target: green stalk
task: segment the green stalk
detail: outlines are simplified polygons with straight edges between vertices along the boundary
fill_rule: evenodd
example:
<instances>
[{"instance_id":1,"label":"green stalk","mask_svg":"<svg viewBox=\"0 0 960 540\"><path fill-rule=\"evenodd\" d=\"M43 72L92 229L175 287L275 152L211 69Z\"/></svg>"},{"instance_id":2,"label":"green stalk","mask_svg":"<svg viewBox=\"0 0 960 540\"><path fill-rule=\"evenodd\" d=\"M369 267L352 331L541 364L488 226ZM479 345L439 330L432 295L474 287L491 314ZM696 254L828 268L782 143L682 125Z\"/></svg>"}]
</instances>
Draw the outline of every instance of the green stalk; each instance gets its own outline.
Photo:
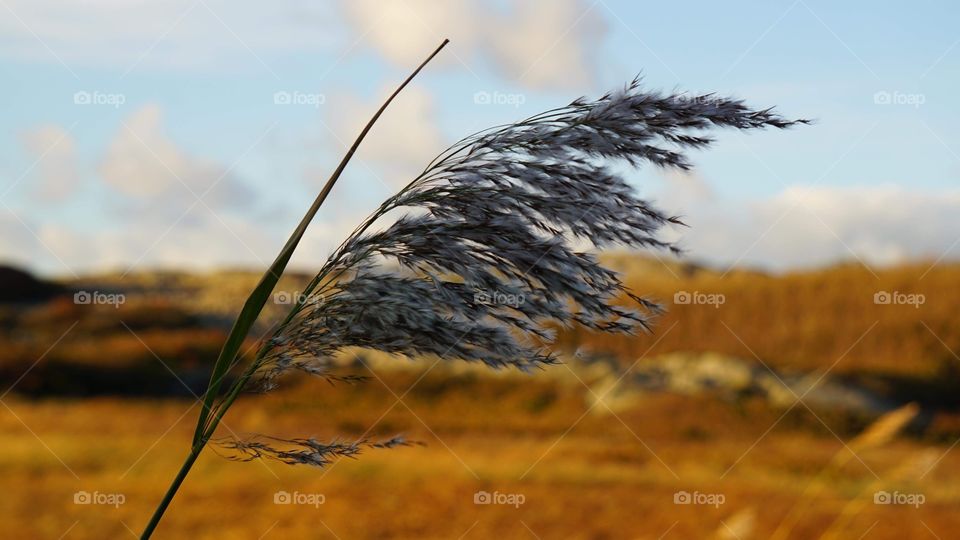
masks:
<instances>
[{"instance_id":1,"label":"green stalk","mask_svg":"<svg viewBox=\"0 0 960 540\"><path fill-rule=\"evenodd\" d=\"M272 292L309 224L327 197L348 163L372 127L393 100L403 89L440 51L450 40L445 39L398 87L387 99L367 123L326 183L303 218L245 303L232 328L214 366L208 388L203 401L190 452L141 535L141 540L150 538L171 501L225 414L254 372L248 369L231 387L230 391L211 418L212 407L218 396L223 381L238 355L243 342Z\"/></svg>"}]
</instances>

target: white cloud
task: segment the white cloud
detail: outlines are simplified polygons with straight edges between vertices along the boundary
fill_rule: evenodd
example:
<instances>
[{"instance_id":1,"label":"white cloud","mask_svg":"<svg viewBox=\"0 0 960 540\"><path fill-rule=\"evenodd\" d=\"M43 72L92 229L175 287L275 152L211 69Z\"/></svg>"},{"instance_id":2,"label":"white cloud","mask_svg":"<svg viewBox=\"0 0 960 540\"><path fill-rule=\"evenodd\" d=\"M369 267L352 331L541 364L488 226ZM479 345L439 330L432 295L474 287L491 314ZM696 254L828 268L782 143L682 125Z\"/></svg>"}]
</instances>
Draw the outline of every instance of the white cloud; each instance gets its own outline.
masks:
<instances>
[{"instance_id":1,"label":"white cloud","mask_svg":"<svg viewBox=\"0 0 960 540\"><path fill-rule=\"evenodd\" d=\"M215 217L207 211L200 210L200 220L186 226L179 226L171 231L167 238L162 240L144 257L143 266L148 267L155 265L171 267L207 268L238 266L265 268L269 264L282 244L262 229L254 218L231 215L222 215ZM156 237L157 229L150 228L135 238L147 238ZM116 260L124 260L125 254L118 251ZM142 245L137 247L140 254L144 251Z\"/></svg>"},{"instance_id":2,"label":"white cloud","mask_svg":"<svg viewBox=\"0 0 960 540\"><path fill-rule=\"evenodd\" d=\"M361 36L389 61L403 67L416 66L445 36L452 39L451 50L469 53L480 38L481 26L478 16L478 4L472 0L457 0L438 2L427 0L344 0L341 5L346 19L353 27L357 36ZM455 61L450 54L436 58L437 63L450 63Z\"/></svg>"},{"instance_id":3,"label":"white cloud","mask_svg":"<svg viewBox=\"0 0 960 540\"><path fill-rule=\"evenodd\" d=\"M356 38L371 45L389 61L405 69L417 64L444 36L452 39L449 53L437 59L437 65L463 62L475 71L488 62L501 74L532 88L579 87L593 75L593 51L606 29L596 5L586 0L512 0L495 5L479 0L340 0L340 17L332 15L331 3L278 0L268 3L239 2L224 0L171 0L159 3L146 0L93 0L82 2L62 2L54 0L6 0L5 5L11 12L0 18L0 57L55 64L62 60L71 69L87 66L106 66L123 70L161 67L180 69L269 69L274 58L298 52L332 51Z\"/></svg>"},{"instance_id":4,"label":"white cloud","mask_svg":"<svg viewBox=\"0 0 960 540\"><path fill-rule=\"evenodd\" d=\"M178 182L177 175L183 172L185 165L179 149L161 133L161 109L155 105L148 105L138 110L125 120L110 145L100 169L103 179L115 189L125 194L137 197L151 197L166 191Z\"/></svg>"},{"instance_id":5,"label":"white cloud","mask_svg":"<svg viewBox=\"0 0 960 540\"><path fill-rule=\"evenodd\" d=\"M292 0L263 3L246 3L241 7L226 0L174 0L159 2L144 0L90 0L82 2L65 2L54 0L6 0L3 5L17 16L5 10L0 20L0 55L20 59L57 63L59 57L68 65L106 65L126 69L136 65L183 67L202 67L221 66L227 61L233 65L243 64L262 69L250 49L262 56L290 51L299 51L331 46L336 36L336 24L328 17L329 7Z\"/></svg>"},{"instance_id":6,"label":"white cloud","mask_svg":"<svg viewBox=\"0 0 960 540\"><path fill-rule=\"evenodd\" d=\"M430 161L446 147L439 129L432 96L420 86L412 84L403 91L388 108L371 130L356 154L355 159L376 166L378 175L395 188L404 185ZM392 89L384 89L372 101L364 101L346 94L330 98L337 103L331 110L330 128L335 132L335 145L339 147L350 144Z\"/></svg>"},{"instance_id":7,"label":"white cloud","mask_svg":"<svg viewBox=\"0 0 960 540\"><path fill-rule=\"evenodd\" d=\"M491 63L498 72L516 82L535 89L580 88L593 77L593 53L607 29L594 5L580 0L530 0L509 2L505 9L477 0L462 0L455 2L434 2L427 0L345 0L343 4L347 20L352 24L357 34L366 35L377 51L394 64L406 68L417 65L444 36L451 39L450 51L440 60L449 63L455 60L465 63L471 70L476 70L485 62Z\"/></svg>"},{"instance_id":8,"label":"white cloud","mask_svg":"<svg viewBox=\"0 0 960 540\"><path fill-rule=\"evenodd\" d=\"M34 165L26 180L30 185L30 196L42 202L49 203L62 202L71 196L75 191L79 182L79 171L76 142L70 132L58 125L43 125L21 134L21 139L26 155Z\"/></svg>"},{"instance_id":9,"label":"white cloud","mask_svg":"<svg viewBox=\"0 0 960 540\"><path fill-rule=\"evenodd\" d=\"M222 216L218 219L205 210L194 210L197 219L181 222L167 232L167 227L153 222L129 221L122 226L95 231L79 231L72 227L51 223L41 225L36 231L39 238L29 242L32 255L30 260L31 268L41 265L40 269L60 274L110 270L145 269L160 267L196 269L210 269L234 266L249 267L266 267L279 248L277 241L258 227L254 220L231 216Z\"/></svg>"},{"instance_id":10,"label":"white cloud","mask_svg":"<svg viewBox=\"0 0 960 540\"><path fill-rule=\"evenodd\" d=\"M595 11L597 5L571 0L524 0L515 3L510 13L496 18L491 25L487 38L496 64L510 77L532 88L582 88L592 77L593 54L606 30L606 26Z\"/></svg>"},{"instance_id":11,"label":"white cloud","mask_svg":"<svg viewBox=\"0 0 960 540\"><path fill-rule=\"evenodd\" d=\"M190 155L164 133L162 109L155 105L147 105L125 118L108 146L99 166L100 177L108 190L108 198L99 202L111 211L81 228L59 219L49 219L33 226L36 238L12 217L0 221L5 240L0 243L0 252L57 274L92 270L125 269L133 263L139 267L162 266L201 268L230 265L260 266L270 261L279 245L269 229L257 220L255 193L236 178L220 163ZM38 149L62 133L54 128L33 132L28 143ZM203 198L203 203L197 203L194 194Z\"/></svg>"},{"instance_id":12,"label":"white cloud","mask_svg":"<svg viewBox=\"0 0 960 540\"><path fill-rule=\"evenodd\" d=\"M663 192L659 200L661 204L667 207L681 207L691 201L703 202L713 200L716 195L711 185L695 170L684 171L677 169L666 169L657 171L665 180Z\"/></svg>"},{"instance_id":13,"label":"white cloud","mask_svg":"<svg viewBox=\"0 0 960 540\"><path fill-rule=\"evenodd\" d=\"M960 236L960 190L920 191L893 185L874 186L828 187L792 186L769 198L750 202L693 202L682 212L690 228L679 232L690 257L724 264L743 263L777 269L820 266L843 260L860 260L869 265L891 265L917 258L935 260L953 247L947 258L956 258L960 253L960 247L954 244ZM678 207L671 203L670 209L676 212Z\"/></svg>"},{"instance_id":14,"label":"white cloud","mask_svg":"<svg viewBox=\"0 0 960 540\"><path fill-rule=\"evenodd\" d=\"M13 263L17 265L28 267L37 260L35 254L39 246L36 240L25 226L18 218L5 208L0 207L0 264L6 264Z\"/></svg>"},{"instance_id":15,"label":"white cloud","mask_svg":"<svg viewBox=\"0 0 960 540\"><path fill-rule=\"evenodd\" d=\"M157 208L163 203L176 207L192 204L195 200L194 195L201 197L209 206L239 208L247 205L254 196L252 191L232 176L226 168L214 162L188 155L163 132L162 113L158 105L146 105L133 113L123 121L116 135L109 145L105 156L100 166L100 172L104 181L115 190L133 199L150 202L150 208Z\"/></svg>"},{"instance_id":16,"label":"white cloud","mask_svg":"<svg viewBox=\"0 0 960 540\"><path fill-rule=\"evenodd\" d=\"M960 223L955 219L960 210L960 191L919 192L896 186L828 187L794 186L766 199L745 202L691 197L680 207L660 201L662 207L675 212L681 209L690 228L678 231L689 258L721 265L733 264L759 266L774 270L820 266L858 258L870 265L890 265L921 258L933 261L945 253L947 260L960 258ZM241 214L213 215L208 209L195 208L187 218L161 236L171 223L155 218L125 220L123 226L89 231L54 223L32 224L37 239L13 216L0 213L0 251L5 259L53 273L122 268L137 262L139 268L166 266L199 269L229 266L261 266L272 259L289 230L277 237L276 231L264 230L257 217ZM309 230L291 266L307 270L317 268L355 223L342 216L342 199L321 213Z\"/></svg>"}]
</instances>

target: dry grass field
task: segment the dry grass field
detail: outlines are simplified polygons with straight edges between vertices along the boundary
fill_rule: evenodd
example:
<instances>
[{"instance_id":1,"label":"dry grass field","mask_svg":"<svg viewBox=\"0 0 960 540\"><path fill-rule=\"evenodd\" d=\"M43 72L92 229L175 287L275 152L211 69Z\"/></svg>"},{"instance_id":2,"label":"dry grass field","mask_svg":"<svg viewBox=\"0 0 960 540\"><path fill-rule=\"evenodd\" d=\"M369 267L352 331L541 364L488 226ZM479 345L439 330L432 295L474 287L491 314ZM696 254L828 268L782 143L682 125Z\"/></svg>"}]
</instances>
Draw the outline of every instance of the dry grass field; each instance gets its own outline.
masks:
<instances>
[{"instance_id":1,"label":"dry grass field","mask_svg":"<svg viewBox=\"0 0 960 540\"><path fill-rule=\"evenodd\" d=\"M880 271L851 266L773 276L739 270L727 273L616 256L635 290L664 301L670 309L652 335L612 341L568 330L560 335L568 363L529 375L487 372L423 360L413 362L367 357L342 369L370 377L365 383L332 385L316 380L289 380L277 394L244 396L226 419L221 435L261 433L322 439L386 438L401 433L423 445L369 451L321 470L262 461L231 462L210 451L200 459L158 530L156 538L771 538L949 538L960 526L960 456L953 447L960 434L956 395L960 331L955 322L960 267L919 265ZM101 276L69 287L113 287L128 294L122 306L78 306L65 299L4 309L1 357L5 393L0 400L0 477L6 496L0 499L0 530L9 538L121 538L137 536L182 460L196 420L196 392L224 334L221 320L242 299L208 293L148 295L166 285L140 277L124 282ZM711 393L641 392L616 407L597 399L624 370L676 351L716 351L785 373L812 373L854 382L899 406L916 401L920 411L907 423L903 411L868 417L800 402L778 407L756 395L718 396ZM873 295L884 291L926 295L921 305L876 304ZM724 296L720 305L672 302L677 292ZM571 356L578 346L609 363L583 367ZM179 276L174 289L186 280L202 289L226 281ZM251 276L236 274L238 291ZM887 492L895 504L880 504Z\"/></svg>"}]
</instances>

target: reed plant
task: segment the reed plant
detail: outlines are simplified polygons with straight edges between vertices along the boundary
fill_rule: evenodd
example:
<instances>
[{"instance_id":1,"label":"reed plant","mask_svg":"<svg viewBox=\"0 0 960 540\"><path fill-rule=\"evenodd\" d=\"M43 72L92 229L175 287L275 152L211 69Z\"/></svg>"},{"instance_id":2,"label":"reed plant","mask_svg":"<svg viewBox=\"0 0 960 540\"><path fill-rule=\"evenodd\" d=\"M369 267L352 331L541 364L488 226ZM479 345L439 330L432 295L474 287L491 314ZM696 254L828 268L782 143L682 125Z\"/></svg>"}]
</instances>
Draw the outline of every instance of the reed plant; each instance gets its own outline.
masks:
<instances>
[{"instance_id":1,"label":"reed plant","mask_svg":"<svg viewBox=\"0 0 960 540\"><path fill-rule=\"evenodd\" d=\"M252 359L244 364L239 350L308 226L365 136L396 95L447 43L446 39L393 93L367 123L243 307L214 366L187 458L141 536L148 539L198 457L212 439L226 412L245 391L274 389L286 373L303 372L336 380L330 370L333 357L346 348L364 348L401 356L462 360L527 371L556 362L549 328L579 326L608 334L646 331L662 307L628 290L617 273L601 264L592 250L614 248L679 250L659 236L663 227L682 222L638 197L616 163L686 169L692 166L686 151L708 147L713 140L704 132L713 128L785 128L804 121L783 119L769 109L751 110L742 101L712 95L666 94L643 90L637 78L620 89L592 100L583 98L512 124L494 127L461 139L430 162L420 174L361 223L331 255ZM383 441L331 442L262 436L246 440L214 439L237 459L273 459L285 463L324 466L339 458L356 455L365 447L391 447L407 443L399 437Z\"/></svg>"}]
</instances>

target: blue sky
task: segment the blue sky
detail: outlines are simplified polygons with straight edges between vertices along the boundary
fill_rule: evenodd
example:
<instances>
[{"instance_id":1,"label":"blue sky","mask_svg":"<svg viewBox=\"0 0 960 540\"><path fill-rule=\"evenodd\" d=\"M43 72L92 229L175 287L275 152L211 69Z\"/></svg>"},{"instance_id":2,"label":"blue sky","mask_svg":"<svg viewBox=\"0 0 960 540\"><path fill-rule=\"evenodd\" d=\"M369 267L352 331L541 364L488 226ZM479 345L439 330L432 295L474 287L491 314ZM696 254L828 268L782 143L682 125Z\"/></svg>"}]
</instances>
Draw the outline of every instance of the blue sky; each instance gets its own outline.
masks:
<instances>
[{"instance_id":1,"label":"blue sky","mask_svg":"<svg viewBox=\"0 0 960 540\"><path fill-rule=\"evenodd\" d=\"M633 174L638 190L685 217L692 228L674 233L692 257L719 265L744 264L772 269L816 266L851 259L872 266L915 260L950 260L959 254L960 108L955 97L960 69L959 7L950 2L829 2L817 0L665 3L577 0L431 2L418 0L254 3L207 0L152 2L5 0L0 9L0 112L0 258L52 275L159 267L208 268L269 263L352 138L388 91L446 36L453 41L391 108L372 134L312 228L294 264L314 268L349 228L442 148L462 135L614 88L642 71L647 87L736 95L756 107L776 106L785 116L816 118L815 125L785 132L721 133L714 147L695 156L696 170L688 176L644 169ZM494 104L477 103L477 95L490 95Z\"/></svg>"}]
</instances>

